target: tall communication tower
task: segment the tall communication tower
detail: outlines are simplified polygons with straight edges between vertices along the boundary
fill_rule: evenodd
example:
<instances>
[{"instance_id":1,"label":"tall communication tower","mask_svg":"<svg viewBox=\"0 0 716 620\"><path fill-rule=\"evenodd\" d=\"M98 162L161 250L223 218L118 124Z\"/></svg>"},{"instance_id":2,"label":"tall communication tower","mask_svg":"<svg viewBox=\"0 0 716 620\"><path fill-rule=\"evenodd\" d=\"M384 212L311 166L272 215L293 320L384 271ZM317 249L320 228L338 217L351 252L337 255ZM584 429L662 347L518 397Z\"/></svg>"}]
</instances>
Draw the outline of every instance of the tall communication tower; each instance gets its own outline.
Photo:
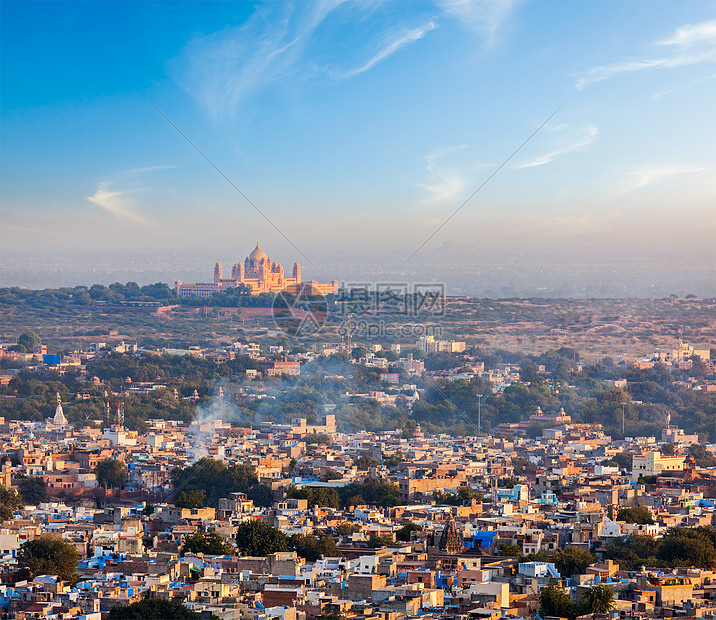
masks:
<instances>
[{"instance_id":1,"label":"tall communication tower","mask_svg":"<svg viewBox=\"0 0 716 620\"><path fill-rule=\"evenodd\" d=\"M119 433L119 431L123 430L124 418L124 403L120 401L117 404L116 425L116 429Z\"/></svg>"}]
</instances>

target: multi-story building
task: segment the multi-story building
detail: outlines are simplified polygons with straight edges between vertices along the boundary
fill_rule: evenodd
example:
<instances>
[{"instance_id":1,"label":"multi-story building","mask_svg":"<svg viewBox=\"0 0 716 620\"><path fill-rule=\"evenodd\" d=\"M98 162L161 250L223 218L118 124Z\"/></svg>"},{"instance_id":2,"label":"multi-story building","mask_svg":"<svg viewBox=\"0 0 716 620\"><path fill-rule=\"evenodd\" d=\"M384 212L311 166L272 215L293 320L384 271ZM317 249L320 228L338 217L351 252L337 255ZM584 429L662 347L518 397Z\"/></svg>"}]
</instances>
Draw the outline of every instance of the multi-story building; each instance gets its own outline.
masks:
<instances>
[{"instance_id":1,"label":"multi-story building","mask_svg":"<svg viewBox=\"0 0 716 620\"><path fill-rule=\"evenodd\" d=\"M436 339L433 335L423 336L418 339L417 347L422 353L427 354L446 352L450 352L452 353L465 351L465 342L460 341L442 340Z\"/></svg>"},{"instance_id":2,"label":"multi-story building","mask_svg":"<svg viewBox=\"0 0 716 620\"><path fill-rule=\"evenodd\" d=\"M656 349L650 358L662 363L671 364L685 361L697 356L701 361L706 362L710 360L710 349L697 349L679 339L678 345L676 349Z\"/></svg>"},{"instance_id":3,"label":"multi-story building","mask_svg":"<svg viewBox=\"0 0 716 620\"><path fill-rule=\"evenodd\" d=\"M632 480L636 481L641 476L657 476L665 472L679 472L683 471L684 467L685 456L663 456L661 452L652 450L639 454L634 454L632 462Z\"/></svg>"}]
</instances>

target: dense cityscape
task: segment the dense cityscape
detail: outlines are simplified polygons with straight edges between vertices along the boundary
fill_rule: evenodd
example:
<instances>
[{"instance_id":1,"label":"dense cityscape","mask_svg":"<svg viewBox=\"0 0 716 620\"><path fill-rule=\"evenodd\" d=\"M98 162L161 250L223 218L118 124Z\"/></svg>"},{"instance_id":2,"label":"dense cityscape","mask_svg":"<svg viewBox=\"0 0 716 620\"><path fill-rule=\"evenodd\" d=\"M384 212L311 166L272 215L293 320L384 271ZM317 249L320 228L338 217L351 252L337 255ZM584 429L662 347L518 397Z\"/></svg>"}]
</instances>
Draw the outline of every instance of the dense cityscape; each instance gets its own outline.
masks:
<instances>
[{"instance_id":1,"label":"dense cityscape","mask_svg":"<svg viewBox=\"0 0 716 620\"><path fill-rule=\"evenodd\" d=\"M458 340L427 335L405 342L355 341L346 333L335 343L314 331L276 345L276 337L242 339L220 346L155 347L144 343L82 337L79 349L61 351L30 330L0 349L2 472L2 605L9 618L195 618L251 619L370 618L390 620L413 618L660 617L716 615L711 589L716 565L716 366L713 348L695 347L678 335L649 353L583 362L575 349L550 350L538 355L482 350ZM112 312L100 298L121 289L92 286L91 307L102 313ZM239 310L256 311L248 288ZM360 291L363 305L386 299ZM143 317L140 301L123 310ZM166 316L166 306L156 304L151 312Z\"/></svg>"},{"instance_id":2,"label":"dense cityscape","mask_svg":"<svg viewBox=\"0 0 716 620\"><path fill-rule=\"evenodd\" d=\"M716 3L710 0L628 2L493 0L66 0L0 1L0 620L527 620L716 619L716 72Z\"/></svg>"}]
</instances>

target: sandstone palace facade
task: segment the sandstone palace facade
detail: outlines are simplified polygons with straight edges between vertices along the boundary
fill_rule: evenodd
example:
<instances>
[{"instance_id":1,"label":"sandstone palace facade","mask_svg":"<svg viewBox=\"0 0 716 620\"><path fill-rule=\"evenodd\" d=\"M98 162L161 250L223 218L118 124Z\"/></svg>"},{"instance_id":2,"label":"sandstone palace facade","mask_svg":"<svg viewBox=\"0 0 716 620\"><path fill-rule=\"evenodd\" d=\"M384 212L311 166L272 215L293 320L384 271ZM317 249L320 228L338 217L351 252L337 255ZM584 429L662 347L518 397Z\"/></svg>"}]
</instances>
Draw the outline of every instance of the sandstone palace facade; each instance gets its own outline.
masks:
<instances>
[{"instance_id":1,"label":"sandstone palace facade","mask_svg":"<svg viewBox=\"0 0 716 620\"><path fill-rule=\"evenodd\" d=\"M257 294L270 292L278 293L286 289L290 292L297 292L303 289L308 289L324 295L337 292L339 281L335 280L330 283L320 283L312 281L303 281L301 277L301 269L298 263L294 263L291 277L286 277L283 266L270 260L258 243L253 251L245 260L243 264L235 264L232 268L230 278L224 278L221 263L217 262L215 266L213 282L199 283L184 283L180 281L176 281L176 291L177 297L209 297L218 292L241 285L251 286L251 294Z\"/></svg>"}]
</instances>

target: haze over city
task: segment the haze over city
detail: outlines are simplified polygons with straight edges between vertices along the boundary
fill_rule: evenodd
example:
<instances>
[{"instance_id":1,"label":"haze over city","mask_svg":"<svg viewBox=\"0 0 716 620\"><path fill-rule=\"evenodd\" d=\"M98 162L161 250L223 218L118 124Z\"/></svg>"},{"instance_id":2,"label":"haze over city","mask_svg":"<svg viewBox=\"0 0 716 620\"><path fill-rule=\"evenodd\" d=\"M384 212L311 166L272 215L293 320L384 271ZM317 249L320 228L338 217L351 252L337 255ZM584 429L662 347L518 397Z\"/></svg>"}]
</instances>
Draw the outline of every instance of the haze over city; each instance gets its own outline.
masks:
<instances>
[{"instance_id":1,"label":"haze over city","mask_svg":"<svg viewBox=\"0 0 716 620\"><path fill-rule=\"evenodd\" d=\"M48 286L112 281L118 271L142 282L146 256L159 265L147 278L188 279L210 271L214 260L240 261L258 241L286 265L298 259L311 277L354 278L359 271L446 280L460 294L531 293L591 295L601 286L607 295L715 294L716 124L712 121L716 90L716 13L712 2L591 3L454 0L442 2L118 3L2 3L2 285ZM513 275L494 274L488 284L474 284L475 274L515 260L535 270L529 287ZM403 267L403 263L554 112L552 119ZM573 268L583 263L591 286L571 286ZM265 218L212 167L179 131L246 195ZM644 270L644 277L623 286L630 264Z\"/></svg>"}]
</instances>

